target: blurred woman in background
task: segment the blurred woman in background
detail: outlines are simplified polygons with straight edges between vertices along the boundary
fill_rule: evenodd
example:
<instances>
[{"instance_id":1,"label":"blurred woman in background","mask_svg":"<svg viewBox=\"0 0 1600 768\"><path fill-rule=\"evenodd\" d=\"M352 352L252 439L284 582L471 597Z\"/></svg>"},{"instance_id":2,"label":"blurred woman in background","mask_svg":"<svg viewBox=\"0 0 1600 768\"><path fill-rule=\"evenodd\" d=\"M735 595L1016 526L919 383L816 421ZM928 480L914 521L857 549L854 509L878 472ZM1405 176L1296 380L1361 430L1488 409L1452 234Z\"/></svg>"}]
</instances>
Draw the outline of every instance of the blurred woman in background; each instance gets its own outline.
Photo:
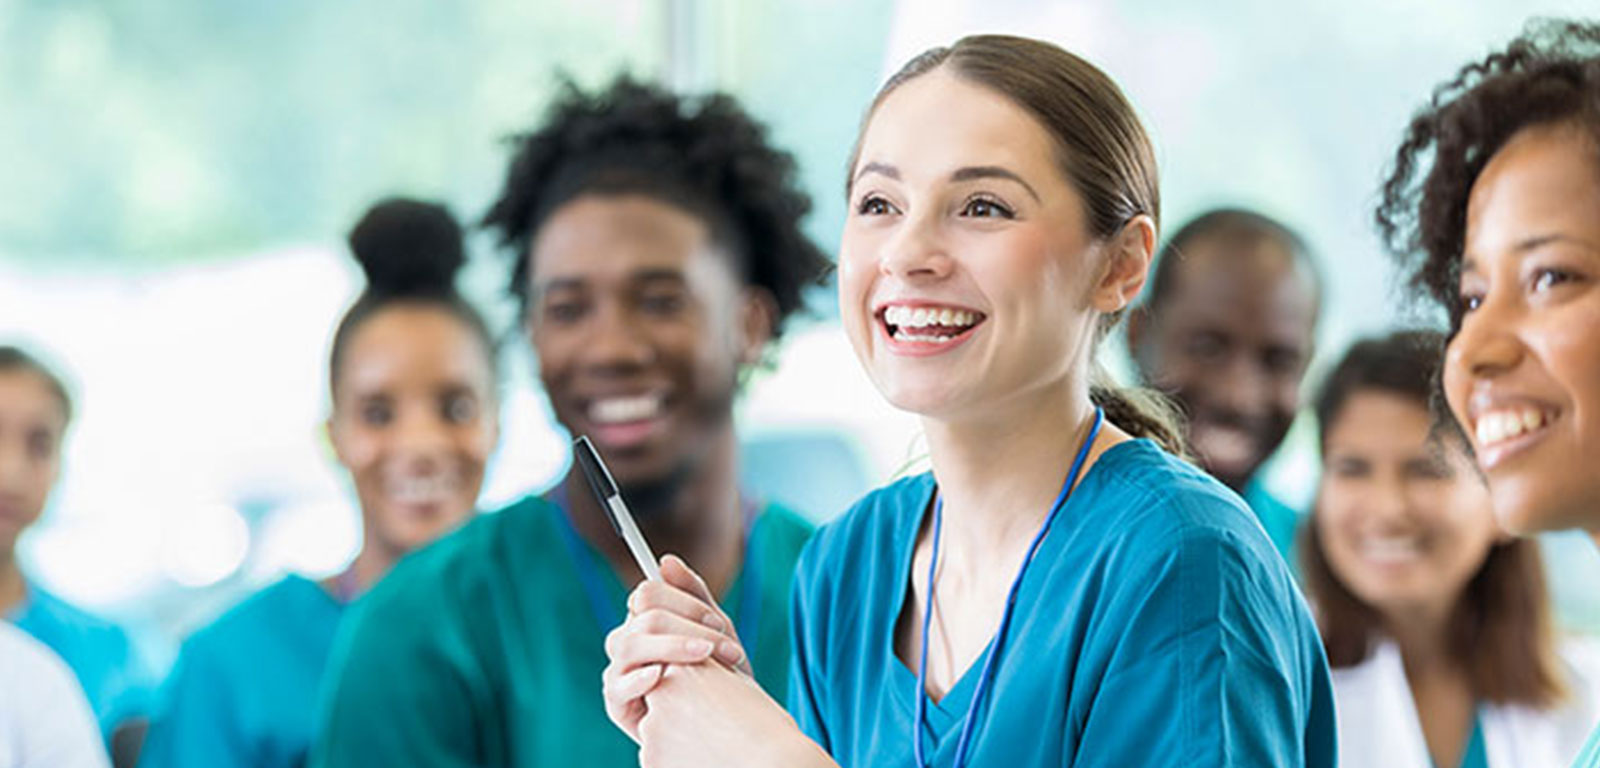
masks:
<instances>
[{"instance_id":1,"label":"blurred woman in background","mask_svg":"<svg viewBox=\"0 0 1600 768\"><path fill-rule=\"evenodd\" d=\"M337 625L347 605L385 574L400 557L456 527L474 512L488 458L498 439L495 347L479 313L455 290L454 279L464 260L461 228L445 208L394 198L373 207L349 236L351 247L367 276L368 287L345 314L334 335L330 364L331 410L326 429L339 461L351 476L361 510L363 533L362 549L344 572L317 582L292 574L243 602L186 641L153 724L141 764L149 767L294 766L303 764L310 746L319 686Z\"/></svg>"},{"instance_id":2,"label":"blurred woman in background","mask_svg":"<svg viewBox=\"0 0 1600 768\"><path fill-rule=\"evenodd\" d=\"M1451 332L1441 381L1450 411L1470 440L1477 463L1487 478L1495 515L1503 528L1518 535L1573 528L1584 530L1600 542L1600 256L1600 23L1538 21L1503 50L1468 65L1437 91L1408 127L1383 190L1376 221L1415 288L1447 312ZM1576 765L1600 768L1600 729L1596 729Z\"/></svg>"},{"instance_id":3,"label":"blurred woman in background","mask_svg":"<svg viewBox=\"0 0 1600 768\"><path fill-rule=\"evenodd\" d=\"M109 740L118 727L141 722L148 712L153 685L147 670L137 656L126 632L115 624L80 609L40 588L20 571L16 545L21 533L40 518L60 471L63 439L72 416L73 403L60 377L36 359L16 347L0 346L0 615L47 646L66 662L83 688L104 736Z\"/></svg>"},{"instance_id":4,"label":"blurred woman in background","mask_svg":"<svg viewBox=\"0 0 1600 768\"><path fill-rule=\"evenodd\" d=\"M1450 428L1436 430L1428 401L1444 337L1428 332L1403 332L1355 344L1327 379L1315 404L1321 430L1323 473L1312 524L1304 529L1303 571L1333 668L1339 715L1339 761L1345 766L1483 767L1566 764L1578 751L1597 712L1593 683L1600 678L1600 660L1589 647L1556 646L1538 543L1506 537L1497 527L1483 479L1473 466L1464 435Z\"/></svg>"}]
</instances>

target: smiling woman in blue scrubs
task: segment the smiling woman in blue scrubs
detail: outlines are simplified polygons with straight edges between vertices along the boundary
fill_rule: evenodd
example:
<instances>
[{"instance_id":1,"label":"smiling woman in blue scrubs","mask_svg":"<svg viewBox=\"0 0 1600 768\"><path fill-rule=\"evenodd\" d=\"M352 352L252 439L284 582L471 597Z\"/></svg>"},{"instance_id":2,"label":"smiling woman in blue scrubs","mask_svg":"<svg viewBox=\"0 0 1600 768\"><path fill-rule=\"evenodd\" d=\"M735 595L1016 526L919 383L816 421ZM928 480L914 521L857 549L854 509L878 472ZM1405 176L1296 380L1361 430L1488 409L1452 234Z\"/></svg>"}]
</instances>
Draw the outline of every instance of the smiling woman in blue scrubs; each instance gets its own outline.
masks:
<instances>
[{"instance_id":1,"label":"smiling woman in blue scrubs","mask_svg":"<svg viewBox=\"0 0 1600 768\"><path fill-rule=\"evenodd\" d=\"M1600 544L1600 382L1600 122L1600 23L1538 21L1504 49L1463 67L1451 81L1439 87L1408 127L1385 185L1376 219L1414 288L1447 313L1451 330L1443 371L1443 394L1488 483L1493 509L1502 529L1519 534L1574 528L1585 530ZM1600 727L1574 766L1600 768Z\"/></svg>"},{"instance_id":2,"label":"smiling woman in blue scrubs","mask_svg":"<svg viewBox=\"0 0 1600 768\"><path fill-rule=\"evenodd\" d=\"M362 549L346 571L320 582L292 575L259 592L186 641L146 743L141 765L162 768L176 766L299 766L305 762L311 742L320 685L336 629L348 603L384 575L399 557L452 529L471 516L497 434L494 349L481 316L453 289L455 275L464 260L460 227L442 207L406 200L389 200L374 207L351 234L351 245L368 278L368 288L344 316L334 337L330 364L332 408L326 429L341 464L350 471L365 526Z\"/></svg>"},{"instance_id":3,"label":"smiling woman in blue scrubs","mask_svg":"<svg viewBox=\"0 0 1600 768\"><path fill-rule=\"evenodd\" d=\"M651 765L1038 766L1332 766L1334 724L1327 668L1313 624L1283 562L1238 496L1176 456L1172 426L1148 399L1101 384L1094 361L1095 346L1144 285L1156 236L1159 203L1153 150L1132 108L1112 81L1085 61L1045 42L979 35L927 53L893 76L873 104L850 168L849 209L839 261L842 321L863 367L892 405L921 415L934 470L876 491L819 533L801 559L793 597L794 654L788 714L738 671L710 659L716 645L736 642L690 573L674 561L664 583L646 583L633 594L631 618L607 641L611 662L604 679L609 712Z\"/></svg>"}]
</instances>

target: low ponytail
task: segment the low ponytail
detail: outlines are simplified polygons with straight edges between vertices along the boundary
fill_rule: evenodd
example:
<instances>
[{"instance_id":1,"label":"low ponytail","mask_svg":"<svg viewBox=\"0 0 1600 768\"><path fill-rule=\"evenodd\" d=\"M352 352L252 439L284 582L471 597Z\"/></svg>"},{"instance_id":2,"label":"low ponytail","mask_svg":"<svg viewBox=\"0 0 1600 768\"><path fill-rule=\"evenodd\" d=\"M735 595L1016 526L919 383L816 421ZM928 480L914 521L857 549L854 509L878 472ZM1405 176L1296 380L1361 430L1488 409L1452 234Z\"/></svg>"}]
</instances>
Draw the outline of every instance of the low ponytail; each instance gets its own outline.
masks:
<instances>
[{"instance_id":1,"label":"low ponytail","mask_svg":"<svg viewBox=\"0 0 1600 768\"><path fill-rule=\"evenodd\" d=\"M1156 390L1140 387L1119 387L1100 364L1096 363L1091 377L1090 400L1104 411L1107 421L1136 438L1149 438L1169 453L1187 460L1193 460L1183 437L1181 412L1169 398Z\"/></svg>"}]
</instances>

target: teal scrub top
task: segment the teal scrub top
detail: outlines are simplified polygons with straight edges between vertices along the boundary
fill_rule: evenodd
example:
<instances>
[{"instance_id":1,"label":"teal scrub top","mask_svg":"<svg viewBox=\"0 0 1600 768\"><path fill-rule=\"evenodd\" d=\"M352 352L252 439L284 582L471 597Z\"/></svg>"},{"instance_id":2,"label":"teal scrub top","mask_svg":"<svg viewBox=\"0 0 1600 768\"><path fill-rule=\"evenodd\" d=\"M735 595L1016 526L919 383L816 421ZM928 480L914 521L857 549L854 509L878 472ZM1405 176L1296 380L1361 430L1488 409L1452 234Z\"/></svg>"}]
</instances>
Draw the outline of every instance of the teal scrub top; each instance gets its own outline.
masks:
<instances>
[{"instance_id":1,"label":"teal scrub top","mask_svg":"<svg viewBox=\"0 0 1600 768\"><path fill-rule=\"evenodd\" d=\"M1115 445L1091 465L1045 537L1019 589L1015 615L969 749L969 765L1014 768L1185 766L1334 766L1336 733L1330 676L1316 628L1282 560L1235 493L1144 439ZM871 493L842 518L822 528L803 554L796 577L790 711L802 728L846 768L899 768L913 765L912 736L918 691L915 673L895 655L895 629L908 592L911 554L936 490L932 476L924 473ZM982 663L974 663L939 702L928 701L922 736L933 766L950 766Z\"/></svg>"},{"instance_id":2,"label":"teal scrub top","mask_svg":"<svg viewBox=\"0 0 1600 768\"><path fill-rule=\"evenodd\" d=\"M289 576L257 593L189 637L168 680L141 755L141 768L204 768L238 766L272 768L304 765L311 745L318 692L344 606L318 584L299 576Z\"/></svg>"},{"instance_id":3,"label":"teal scrub top","mask_svg":"<svg viewBox=\"0 0 1600 768\"><path fill-rule=\"evenodd\" d=\"M1475 715L1473 723L1473 729L1469 738L1466 749L1461 761L1460 768L1489 768L1485 741L1482 729L1481 717Z\"/></svg>"},{"instance_id":4,"label":"teal scrub top","mask_svg":"<svg viewBox=\"0 0 1600 768\"><path fill-rule=\"evenodd\" d=\"M155 693L154 676L139 656L126 631L116 624L88 613L29 583L25 599L5 618L54 651L72 670L83 689L104 735L108 740L117 726L129 720L148 716Z\"/></svg>"},{"instance_id":5,"label":"teal scrub top","mask_svg":"<svg viewBox=\"0 0 1600 768\"><path fill-rule=\"evenodd\" d=\"M1274 547L1290 567L1291 572L1297 572L1298 566L1297 557L1296 534L1301 516L1291 507L1283 503L1267 490L1259 472L1246 486L1242 494L1245 501L1265 530Z\"/></svg>"},{"instance_id":6,"label":"teal scrub top","mask_svg":"<svg viewBox=\"0 0 1600 768\"><path fill-rule=\"evenodd\" d=\"M570 766L637 766L637 746L607 719L601 694L605 635L625 618L627 590L601 554L576 534L561 508L543 497L530 497L502 511L486 515L405 560L354 606L338 639L324 694L322 727L310 764L327 768L426 768ZM789 655L787 604L796 560L813 527L794 512L770 504L753 516L744 564L722 602L747 648L757 682L782 701Z\"/></svg>"},{"instance_id":7,"label":"teal scrub top","mask_svg":"<svg viewBox=\"0 0 1600 768\"><path fill-rule=\"evenodd\" d=\"M1573 764L1572 768L1600 768L1600 726L1590 736L1587 744Z\"/></svg>"}]
</instances>

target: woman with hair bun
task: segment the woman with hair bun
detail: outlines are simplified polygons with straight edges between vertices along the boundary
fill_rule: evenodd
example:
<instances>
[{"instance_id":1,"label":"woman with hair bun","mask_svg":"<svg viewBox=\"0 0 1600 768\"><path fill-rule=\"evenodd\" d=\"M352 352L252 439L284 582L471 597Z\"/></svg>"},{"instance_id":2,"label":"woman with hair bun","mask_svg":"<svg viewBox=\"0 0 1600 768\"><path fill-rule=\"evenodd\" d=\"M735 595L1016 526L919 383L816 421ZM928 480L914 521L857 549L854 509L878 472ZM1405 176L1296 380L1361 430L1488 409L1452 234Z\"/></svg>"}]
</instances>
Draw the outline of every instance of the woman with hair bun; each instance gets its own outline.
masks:
<instances>
[{"instance_id":1,"label":"woman with hair bun","mask_svg":"<svg viewBox=\"0 0 1600 768\"><path fill-rule=\"evenodd\" d=\"M318 582L293 574L252 596L191 637L185 644L148 737L142 766L296 766L304 764L310 747L319 687L337 626L347 605L387 573L398 559L458 526L473 514L489 456L498 438L495 353L491 337L480 314L455 290L454 279L464 261L461 226L442 206L393 198L375 205L352 231L349 242L369 285L345 314L333 336L330 360L331 411L325 428L338 458L352 479L363 522L362 548L345 571Z\"/></svg>"}]
</instances>

